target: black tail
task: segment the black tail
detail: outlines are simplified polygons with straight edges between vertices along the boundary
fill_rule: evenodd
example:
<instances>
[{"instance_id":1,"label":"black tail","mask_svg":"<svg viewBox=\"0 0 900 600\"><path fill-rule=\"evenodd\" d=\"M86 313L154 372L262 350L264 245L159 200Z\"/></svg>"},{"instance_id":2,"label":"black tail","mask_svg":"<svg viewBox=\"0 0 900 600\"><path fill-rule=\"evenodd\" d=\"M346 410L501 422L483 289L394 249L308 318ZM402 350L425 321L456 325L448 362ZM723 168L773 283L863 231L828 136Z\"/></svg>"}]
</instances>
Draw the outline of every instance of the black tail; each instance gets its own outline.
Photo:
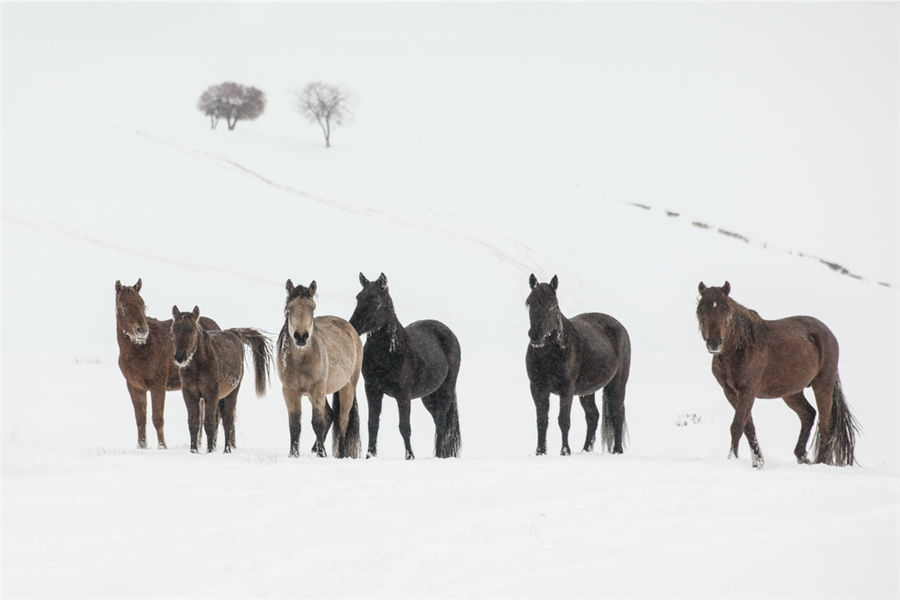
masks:
<instances>
[{"instance_id":1,"label":"black tail","mask_svg":"<svg viewBox=\"0 0 900 600\"><path fill-rule=\"evenodd\" d=\"M334 457L343 458L359 458L361 449L359 412L357 399L354 394L353 403L350 410L347 429L342 437L339 430L340 425L341 401L340 392L335 392L333 396L332 447L332 453Z\"/></svg>"},{"instance_id":2,"label":"black tail","mask_svg":"<svg viewBox=\"0 0 900 600\"><path fill-rule=\"evenodd\" d=\"M256 329L250 328L233 328L229 330L237 335L252 351L255 375L255 388L258 396L262 396L266 393L267 384L270 378L270 366L272 359L272 342L264 333Z\"/></svg>"},{"instance_id":3,"label":"black tail","mask_svg":"<svg viewBox=\"0 0 900 600\"><path fill-rule=\"evenodd\" d=\"M854 453L856 436L859 432L859 426L857 421L850 411L843 393L840 379L837 375L833 392L830 426L827 440L822 440L817 431L814 442L818 461L824 457L824 463L836 466L850 466L856 463Z\"/></svg>"},{"instance_id":4,"label":"black tail","mask_svg":"<svg viewBox=\"0 0 900 600\"><path fill-rule=\"evenodd\" d=\"M453 390L448 401L448 405L443 413L436 421L435 438L435 456L439 458L458 457L461 450L461 439L458 414L457 402L455 390Z\"/></svg>"},{"instance_id":5,"label":"black tail","mask_svg":"<svg viewBox=\"0 0 900 600\"><path fill-rule=\"evenodd\" d=\"M616 334L617 340L619 364L618 371L611 381L603 389L601 414L602 418L600 427L602 448L608 453L620 453L624 451L628 434L624 403L626 386L630 373L631 350L629 334L616 320L618 327L613 330ZM617 429L619 438L617 448Z\"/></svg>"}]
</instances>

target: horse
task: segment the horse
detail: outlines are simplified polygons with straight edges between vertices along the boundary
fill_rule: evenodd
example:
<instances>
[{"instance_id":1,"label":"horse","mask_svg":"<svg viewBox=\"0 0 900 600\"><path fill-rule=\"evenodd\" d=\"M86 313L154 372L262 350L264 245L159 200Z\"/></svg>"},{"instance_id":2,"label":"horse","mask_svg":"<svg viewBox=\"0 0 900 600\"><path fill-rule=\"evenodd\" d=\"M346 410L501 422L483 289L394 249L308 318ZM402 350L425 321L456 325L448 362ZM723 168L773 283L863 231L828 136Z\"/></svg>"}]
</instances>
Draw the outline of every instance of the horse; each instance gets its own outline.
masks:
<instances>
[{"instance_id":1,"label":"horse","mask_svg":"<svg viewBox=\"0 0 900 600\"><path fill-rule=\"evenodd\" d=\"M708 287L701 281L698 287L700 297L696 311L701 335L712 358L712 372L734 410L729 458L738 458L738 443L744 434L751 448L753 468L762 468L764 463L751 413L755 398L781 398L799 416L801 427L794 454L799 464L810 464L806 447L817 412L803 395L804 388L813 388L819 417L817 433L814 440L816 463L843 466L855 464L854 448L859 425L851 413L843 393L838 371L839 346L836 337L824 323L810 316L796 316L775 320L764 320L756 311L746 308L730 297L731 285L727 280L722 287Z\"/></svg>"},{"instance_id":2,"label":"horse","mask_svg":"<svg viewBox=\"0 0 900 600\"><path fill-rule=\"evenodd\" d=\"M301 425L301 400L304 395L309 398L313 409L312 425L317 438L312 450L320 457L326 457L325 439L335 413L332 447L333 455L340 458L358 458L360 452L359 417L356 389L363 361L363 347L359 336L349 322L336 316L314 316L317 285L313 280L308 287L295 286L289 278L286 283L285 321L278 337L276 362L288 415L290 435L290 457L299 457L299 440ZM334 410L328 407L326 394L333 394Z\"/></svg>"},{"instance_id":3,"label":"horse","mask_svg":"<svg viewBox=\"0 0 900 600\"><path fill-rule=\"evenodd\" d=\"M573 396L578 395L586 416L587 430L583 452L593 452L600 413L595 402L595 393L602 388L602 409L601 442L609 453L623 454L626 425L624 400L630 370L631 350L630 337L623 325L613 317L600 313L583 313L569 319L560 310L557 298L558 278L555 274L549 283L540 283L532 273L529 279L531 291L526 301L530 318L529 343L526 353L526 367L537 418L537 455L546 455L546 435L549 417L549 395L557 394L560 400L558 422L562 437L561 456L571 455L568 437Z\"/></svg>"},{"instance_id":4,"label":"horse","mask_svg":"<svg viewBox=\"0 0 900 600\"><path fill-rule=\"evenodd\" d=\"M156 430L159 449L165 449L164 420L165 395L167 390L175 391L181 388L180 378L173 362L174 346L171 335L172 320L161 321L146 316L146 306L140 294L142 280L138 279L134 286L125 286L119 281L115 282L116 300L116 331L119 350L118 364L125 381L133 405L136 422L139 448L146 449L147 392L151 394L152 410L152 422ZM214 320L202 316L201 323L204 328L214 330L220 329Z\"/></svg>"},{"instance_id":5,"label":"horse","mask_svg":"<svg viewBox=\"0 0 900 600\"><path fill-rule=\"evenodd\" d=\"M253 357L256 395L261 396L265 394L271 359L271 342L261 331L250 328L233 328L222 331L205 329L202 325L199 308L195 306L192 312L181 312L173 305L172 338L174 342L174 362L181 380L183 398L187 409L192 453L199 453L200 425L203 420L207 438L207 450L209 454L216 450L218 426L221 419L226 438L224 452L229 454L235 446L235 429L236 402L243 375L244 361L244 343L251 348Z\"/></svg>"},{"instance_id":6,"label":"horse","mask_svg":"<svg viewBox=\"0 0 900 600\"><path fill-rule=\"evenodd\" d=\"M435 320L420 320L403 327L396 315L384 272L374 281L370 281L360 272L359 279L362 289L357 296L357 305L349 321L359 335L368 334L365 344L362 366L368 407L368 428L369 438L367 459L377 456L377 440L383 396L387 394L397 399L399 415L399 427L405 448L406 460L415 459L411 443L410 411L412 398L420 398L435 422L435 456L441 458L458 456L461 448L456 391L456 383L461 361L460 345L455 335L445 324Z\"/></svg>"}]
</instances>

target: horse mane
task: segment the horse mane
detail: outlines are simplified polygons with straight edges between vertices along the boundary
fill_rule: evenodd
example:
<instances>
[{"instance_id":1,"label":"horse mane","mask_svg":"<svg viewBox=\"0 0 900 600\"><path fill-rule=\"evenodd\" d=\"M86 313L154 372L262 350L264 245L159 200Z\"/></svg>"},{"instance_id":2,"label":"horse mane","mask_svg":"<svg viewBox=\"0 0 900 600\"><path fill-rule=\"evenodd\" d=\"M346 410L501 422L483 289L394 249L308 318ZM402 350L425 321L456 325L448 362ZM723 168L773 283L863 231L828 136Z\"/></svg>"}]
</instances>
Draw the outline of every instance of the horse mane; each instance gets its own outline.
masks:
<instances>
[{"instance_id":1,"label":"horse mane","mask_svg":"<svg viewBox=\"0 0 900 600\"><path fill-rule=\"evenodd\" d=\"M738 341L737 347L743 347L757 343L760 334L758 326L764 320L757 312L742 305L730 297L725 297L733 311L731 328Z\"/></svg>"}]
</instances>

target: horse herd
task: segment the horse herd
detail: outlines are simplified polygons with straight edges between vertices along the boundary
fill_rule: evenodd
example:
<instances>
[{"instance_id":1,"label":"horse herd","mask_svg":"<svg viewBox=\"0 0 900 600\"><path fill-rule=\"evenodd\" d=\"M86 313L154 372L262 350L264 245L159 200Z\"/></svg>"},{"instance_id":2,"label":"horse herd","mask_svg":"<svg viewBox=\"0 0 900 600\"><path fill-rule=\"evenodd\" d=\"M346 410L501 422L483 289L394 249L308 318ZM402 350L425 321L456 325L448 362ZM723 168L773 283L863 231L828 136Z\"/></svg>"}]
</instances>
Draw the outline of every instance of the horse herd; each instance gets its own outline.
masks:
<instances>
[{"instance_id":1,"label":"horse herd","mask_svg":"<svg viewBox=\"0 0 900 600\"><path fill-rule=\"evenodd\" d=\"M220 423L225 434L224 452L234 449L236 402L243 376L245 346L250 347L257 395L265 394L273 359L282 384L290 435L289 456L299 456L302 397L308 397L312 406L313 453L327 457L325 441L330 430L334 457L359 458L361 451L360 422L356 390L362 373L368 408L368 458L376 456L382 399L387 394L397 401L406 459L414 459L410 423L411 401L420 397L435 423L434 456L458 457L461 446L456 387L461 358L460 345L452 330L437 320L421 320L404 327L397 317L384 273L371 282L360 272L356 307L349 321L335 316L315 316L317 282L304 286L287 281L283 324L273 351L271 340L261 330L246 328L221 329L215 321L200 314L198 306L186 313L173 306L172 319L163 321L147 317L139 279L133 287L116 282L116 317L120 367L133 403L140 449L146 447L147 392L151 396L152 420L160 449L166 447L163 416L166 390L181 390L187 410L191 452L198 453L205 429L207 452L215 452ZM734 411L729 458L737 458L740 439L746 435L756 469L764 465L751 413L755 398L781 398L800 418L801 428L794 453L798 463L809 463L807 445L818 409L814 462L842 466L855 464L854 447L858 426L847 405L838 374L838 344L834 335L821 321L804 315L769 321L730 298L730 283L711 288L700 282L697 315L701 335L712 358L712 371ZM624 452L625 394L630 370L631 342L624 325L604 313L585 313L567 319L557 303L558 277L541 284L532 273L526 302L530 323L525 363L536 412L538 456L546 453L550 395L558 395L562 456L571 454L568 438L572 400L577 395L585 413L587 432L582 451L593 451L599 425L602 447L613 455ZM813 388L816 409L803 396L805 387ZM602 389L602 405L598 410L594 394Z\"/></svg>"}]
</instances>

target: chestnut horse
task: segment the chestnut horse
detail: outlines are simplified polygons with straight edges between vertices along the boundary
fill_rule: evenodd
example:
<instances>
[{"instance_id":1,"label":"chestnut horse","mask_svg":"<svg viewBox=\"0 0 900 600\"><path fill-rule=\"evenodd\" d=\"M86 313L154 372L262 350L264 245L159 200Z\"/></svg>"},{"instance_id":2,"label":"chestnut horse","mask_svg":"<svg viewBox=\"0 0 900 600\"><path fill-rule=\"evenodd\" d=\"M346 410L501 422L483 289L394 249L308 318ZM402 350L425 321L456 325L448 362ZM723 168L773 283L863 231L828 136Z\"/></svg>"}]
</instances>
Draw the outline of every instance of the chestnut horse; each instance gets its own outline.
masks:
<instances>
[{"instance_id":1,"label":"chestnut horse","mask_svg":"<svg viewBox=\"0 0 900 600\"><path fill-rule=\"evenodd\" d=\"M174 348L171 335L172 320L160 321L146 316L146 306L140 295L142 282L139 278L134 286L125 286L116 280L116 325L119 350L118 364L125 379L134 410L138 436L138 447L144 449L146 442L147 392L150 391L152 406L152 421L156 430L159 448L166 448L164 432L164 416L165 394L167 390L179 390L181 386L178 371L173 362ZM215 330L220 328L212 319L203 317L201 323L205 329Z\"/></svg>"},{"instance_id":2,"label":"chestnut horse","mask_svg":"<svg viewBox=\"0 0 900 600\"><path fill-rule=\"evenodd\" d=\"M767 320L729 297L731 287L728 281L721 287L708 287L701 281L698 287L701 296L696 309L700 330L708 351L712 356L712 371L735 412L731 427L731 445L729 458L737 458L740 438L745 434L751 449L753 466L760 469L764 463L751 414L755 398L781 398L800 417L801 429L794 453L798 463L808 464L806 445L817 413L804 396L803 388L812 387L819 413L815 462L841 466L851 465L855 462L854 447L858 426L845 400L838 373L839 346L835 336L821 321L809 316L795 316L777 320Z\"/></svg>"},{"instance_id":3,"label":"chestnut horse","mask_svg":"<svg viewBox=\"0 0 900 600\"><path fill-rule=\"evenodd\" d=\"M286 283L287 297L284 311L285 321L278 338L277 349L277 369L282 382L284 400L287 408L290 434L290 456L299 457L299 440L301 425L301 402L304 395L310 399L313 411L312 425L317 439L313 449L320 458L326 456L325 438L334 418L332 440L333 456L340 458L358 458L360 452L359 417L356 393L363 357L362 343L354 328L345 320L335 316L314 316L316 285L314 280L308 287L296 286L288 279ZM333 394L334 411L327 405L326 394Z\"/></svg>"},{"instance_id":4,"label":"chestnut horse","mask_svg":"<svg viewBox=\"0 0 900 600\"><path fill-rule=\"evenodd\" d=\"M192 312L181 312L173 305L172 335L174 342L174 359L181 381L183 396L187 410L192 453L199 453L200 424L203 420L207 438L207 451L211 453L216 449L218 426L221 419L226 438L224 452L228 453L236 446L235 435L236 402L243 375L244 359L244 343L252 349L256 392L259 397L265 394L271 359L271 341L258 330L250 328L233 328L222 331L205 329L200 322L199 308L195 306Z\"/></svg>"}]
</instances>

